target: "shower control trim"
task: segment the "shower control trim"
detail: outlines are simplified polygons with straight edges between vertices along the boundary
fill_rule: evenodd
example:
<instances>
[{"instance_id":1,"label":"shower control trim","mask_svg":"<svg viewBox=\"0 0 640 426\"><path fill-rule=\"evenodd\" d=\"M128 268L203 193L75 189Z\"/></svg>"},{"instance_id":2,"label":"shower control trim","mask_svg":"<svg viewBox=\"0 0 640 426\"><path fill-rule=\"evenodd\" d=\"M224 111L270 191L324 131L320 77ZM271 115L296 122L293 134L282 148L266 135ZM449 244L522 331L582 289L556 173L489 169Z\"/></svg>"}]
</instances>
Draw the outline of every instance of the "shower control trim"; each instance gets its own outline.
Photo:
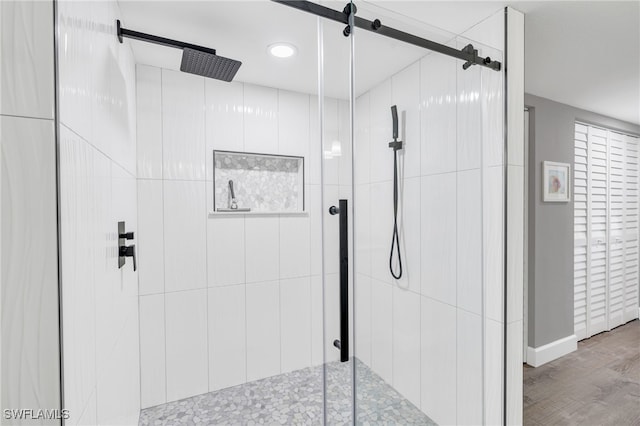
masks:
<instances>
[{"instance_id":1,"label":"shower control trim","mask_svg":"<svg viewBox=\"0 0 640 426\"><path fill-rule=\"evenodd\" d=\"M134 232L125 232L125 221L118 221L118 268L121 269L125 265L126 261L126 257L133 257L133 270L137 272L137 268L136 251L135 244L128 246L126 244L126 240L134 240Z\"/></svg>"}]
</instances>

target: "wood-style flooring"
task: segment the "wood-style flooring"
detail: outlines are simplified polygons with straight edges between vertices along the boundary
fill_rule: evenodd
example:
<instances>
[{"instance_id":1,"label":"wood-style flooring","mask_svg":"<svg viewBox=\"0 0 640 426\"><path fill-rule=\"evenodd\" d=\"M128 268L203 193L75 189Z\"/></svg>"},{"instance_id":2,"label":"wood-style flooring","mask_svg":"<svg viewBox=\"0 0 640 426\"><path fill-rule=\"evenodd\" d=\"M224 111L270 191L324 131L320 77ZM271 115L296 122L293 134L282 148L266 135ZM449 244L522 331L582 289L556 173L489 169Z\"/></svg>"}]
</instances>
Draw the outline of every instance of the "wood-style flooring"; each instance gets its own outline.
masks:
<instances>
[{"instance_id":1,"label":"wood-style flooring","mask_svg":"<svg viewBox=\"0 0 640 426\"><path fill-rule=\"evenodd\" d=\"M608 332L602 333L578 343L578 350L563 357L537 368L524 366L524 424L533 426L542 425L640 425L640 321L635 320Z\"/></svg>"}]
</instances>

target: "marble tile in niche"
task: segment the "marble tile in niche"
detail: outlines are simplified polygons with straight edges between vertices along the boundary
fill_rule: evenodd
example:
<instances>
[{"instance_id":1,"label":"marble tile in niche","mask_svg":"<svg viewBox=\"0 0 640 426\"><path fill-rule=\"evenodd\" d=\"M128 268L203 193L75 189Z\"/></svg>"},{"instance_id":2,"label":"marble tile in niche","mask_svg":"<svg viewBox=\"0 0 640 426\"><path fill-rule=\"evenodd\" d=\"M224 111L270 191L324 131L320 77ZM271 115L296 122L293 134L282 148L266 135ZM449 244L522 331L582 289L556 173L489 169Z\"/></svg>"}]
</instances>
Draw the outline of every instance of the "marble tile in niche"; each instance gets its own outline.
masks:
<instances>
[{"instance_id":1,"label":"marble tile in niche","mask_svg":"<svg viewBox=\"0 0 640 426\"><path fill-rule=\"evenodd\" d=\"M231 200L228 181L233 180L234 191L239 208L250 208L254 212L272 212L303 211L304 169L302 157L287 157L264 154L252 154L236 152L214 152L214 193L216 210L229 208Z\"/></svg>"}]
</instances>

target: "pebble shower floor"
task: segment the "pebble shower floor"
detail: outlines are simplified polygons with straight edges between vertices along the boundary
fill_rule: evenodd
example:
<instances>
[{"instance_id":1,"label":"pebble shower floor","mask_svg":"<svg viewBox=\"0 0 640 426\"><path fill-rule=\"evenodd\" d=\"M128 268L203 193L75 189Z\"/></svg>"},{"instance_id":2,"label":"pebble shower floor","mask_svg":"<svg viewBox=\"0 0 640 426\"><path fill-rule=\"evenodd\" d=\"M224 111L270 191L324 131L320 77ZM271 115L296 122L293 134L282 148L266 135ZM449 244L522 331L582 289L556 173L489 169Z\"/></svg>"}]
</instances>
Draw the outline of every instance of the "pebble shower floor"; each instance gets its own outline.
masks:
<instances>
[{"instance_id":1,"label":"pebble shower floor","mask_svg":"<svg viewBox=\"0 0 640 426\"><path fill-rule=\"evenodd\" d=\"M276 425L321 425L323 421L322 365L275 376L153 407L142 410L139 425L144 426L175 425L254 425L261 424ZM357 424L364 425L384 424L389 425L401 424L436 425L433 421L407 400L364 364L356 360L356 386ZM343 363L335 362L326 364L327 391L326 395L327 423L331 425L350 425L352 410L351 401L352 361Z\"/></svg>"}]
</instances>

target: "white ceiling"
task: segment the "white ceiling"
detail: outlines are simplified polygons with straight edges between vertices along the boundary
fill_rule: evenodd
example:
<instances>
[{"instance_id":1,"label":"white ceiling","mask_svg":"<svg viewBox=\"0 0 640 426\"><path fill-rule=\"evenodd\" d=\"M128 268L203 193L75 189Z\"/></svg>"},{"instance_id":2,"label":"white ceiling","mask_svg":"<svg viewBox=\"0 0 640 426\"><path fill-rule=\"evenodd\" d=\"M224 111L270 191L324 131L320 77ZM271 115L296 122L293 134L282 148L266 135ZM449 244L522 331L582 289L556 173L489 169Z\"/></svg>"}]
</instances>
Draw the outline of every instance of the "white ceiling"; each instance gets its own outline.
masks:
<instances>
[{"instance_id":1,"label":"white ceiling","mask_svg":"<svg viewBox=\"0 0 640 426\"><path fill-rule=\"evenodd\" d=\"M529 93L640 125L640 2L636 1L422 1L388 0L384 1L358 1L358 15L371 19L379 18L386 24L443 43L505 6L510 5L526 14L525 90ZM317 93L317 21L314 16L268 1L138 1L120 0L124 27L215 48L218 54L243 61L235 80L310 93ZM361 32L356 40L356 93L361 93L424 55L425 50L367 32ZM343 25L324 20L325 90L328 96L348 98L349 39L342 36ZM181 51L130 40L137 62L172 69L179 69ZM269 57L266 46L277 41L291 42L298 47L298 56L286 60ZM322 1L326 6L340 10L347 1Z\"/></svg>"}]
</instances>

